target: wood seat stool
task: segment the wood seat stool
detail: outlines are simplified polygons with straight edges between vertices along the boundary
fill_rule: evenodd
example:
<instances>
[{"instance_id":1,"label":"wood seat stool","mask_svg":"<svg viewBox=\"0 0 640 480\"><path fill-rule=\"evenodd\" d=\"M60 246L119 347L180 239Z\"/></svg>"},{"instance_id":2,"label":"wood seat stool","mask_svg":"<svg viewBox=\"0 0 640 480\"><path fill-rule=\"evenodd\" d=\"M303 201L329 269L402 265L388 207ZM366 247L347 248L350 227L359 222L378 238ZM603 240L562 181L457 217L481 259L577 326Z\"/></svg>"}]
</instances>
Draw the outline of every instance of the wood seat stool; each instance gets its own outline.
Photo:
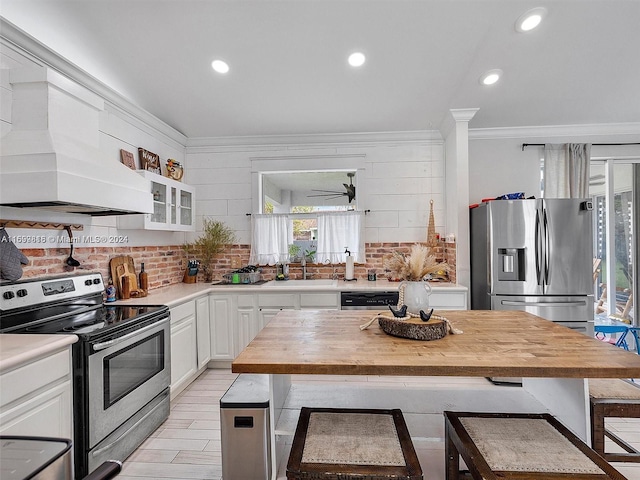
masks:
<instances>
[{"instance_id":1,"label":"wood seat stool","mask_svg":"<svg viewBox=\"0 0 640 480\"><path fill-rule=\"evenodd\" d=\"M589 379L589 387L591 422L591 439L593 449L609 461L624 462L640 462L640 452L631 445L609 430L605 428L605 419L609 417L630 418L640 418L640 387L632 382L620 379ZM605 453L605 436L609 438L628 453Z\"/></svg>"},{"instance_id":2,"label":"wood seat stool","mask_svg":"<svg viewBox=\"0 0 640 480\"><path fill-rule=\"evenodd\" d=\"M460 456L464 460L472 478L477 480L504 479L542 479L547 480L572 478L577 479L625 479L622 475L600 456L549 414L518 414L457 412L445 411L445 438L446 480L456 480L460 478Z\"/></svg>"},{"instance_id":3,"label":"wood seat stool","mask_svg":"<svg viewBox=\"0 0 640 480\"><path fill-rule=\"evenodd\" d=\"M287 466L286 475L287 480L320 479L333 480L382 480L386 479L403 480L423 480L422 471L402 414L400 410L348 409L308 408L302 407Z\"/></svg>"}]
</instances>

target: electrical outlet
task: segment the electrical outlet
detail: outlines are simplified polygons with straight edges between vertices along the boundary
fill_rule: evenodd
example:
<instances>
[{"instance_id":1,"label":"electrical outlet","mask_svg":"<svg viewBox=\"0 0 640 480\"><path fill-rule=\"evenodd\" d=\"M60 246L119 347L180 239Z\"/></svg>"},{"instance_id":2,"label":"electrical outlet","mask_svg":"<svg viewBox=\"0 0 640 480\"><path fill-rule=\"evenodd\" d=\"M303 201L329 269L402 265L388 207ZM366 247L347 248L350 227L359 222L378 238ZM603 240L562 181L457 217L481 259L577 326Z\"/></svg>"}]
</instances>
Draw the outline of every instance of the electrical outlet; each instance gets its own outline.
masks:
<instances>
[{"instance_id":1,"label":"electrical outlet","mask_svg":"<svg viewBox=\"0 0 640 480\"><path fill-rule=\"evenodd\" d=\"M237 257L232 257L231 262L231 268L236 269L240 268L240 259Z\"/></svg>"}]
</instances>

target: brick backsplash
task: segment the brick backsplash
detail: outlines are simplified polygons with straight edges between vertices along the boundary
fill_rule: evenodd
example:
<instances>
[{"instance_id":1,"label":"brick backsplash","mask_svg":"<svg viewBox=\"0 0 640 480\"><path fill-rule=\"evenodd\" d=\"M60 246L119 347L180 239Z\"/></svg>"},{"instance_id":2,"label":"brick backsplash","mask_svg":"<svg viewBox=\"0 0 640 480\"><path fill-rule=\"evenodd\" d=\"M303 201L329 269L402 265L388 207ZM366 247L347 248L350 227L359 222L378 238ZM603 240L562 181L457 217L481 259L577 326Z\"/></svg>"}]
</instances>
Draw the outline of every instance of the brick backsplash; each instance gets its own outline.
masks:
<instances>
[{"instance_id":1,"label":"brick backsplash","mask_svg":"<svg viewBox=\"0 0 640 480\"><path fill-rule=\"evenodd\" d=\"M149 276L149 287L152 289L181 282L184 273L185 255L181 246L160 247L154 246L146 247L98 247L80 248L74 247L73 258L79 261L81 265L75 268L65 265L69 254L69 249L54 248L50 249L23 249L22 251L29 259L29 264L23 267L23 278L30 278L68 273L79 273L83 271L100 272L106 282L110 276L109 263L111 258L124 255L128 255L133 258L137 273L140 271L140 264L144 261L146 270Z\"/></svg>"},{"instance_id":2,"label":"brick backsplash","mask_svg":"<svg viewBox=\"0 0 640 480\"><path fill-rule=\"evenodd\" d=\"M29 259L29 264L23 267L23 279L85 271L96 271L101 273L106 282L110 276L109 267L110 258L127 254L133 258L137 273L141 263L145 262L145 269L149 276L149 286L151 290L161 287L182 282L187 256L180 245L161 247L157 246L139 247L104 247L74 248L73 257L82 264L75 268L65 265L70 251L66 248L36 249L23 249L22 251ZM366 264L355 264L355 278L366 279L368 270L375 269L379 279L385 278L383 264L384 256L393 251L409 253L412 243L370 243L366 245L367 259ZM240 265L248 265L250 250L250 245L232 245L214 260L213 280L221 280L223 275L233 270L231 266L234 260ZM450 281L455 282L456 244L442 242L432 249L438 261L446 261L453 267L450 276ZM331 278L335 269L330 265L308 264L307 271L315 278ZM262 270L264 279L271 279L275 277L275 266L263 266ZM302 273L299 265L293 264L290 268L290 278L301 278ZM344 277L344 265L336 265L335 272L340 279ZM201 273L197 281L203 281Z\"/></svg>"}]
</instances>

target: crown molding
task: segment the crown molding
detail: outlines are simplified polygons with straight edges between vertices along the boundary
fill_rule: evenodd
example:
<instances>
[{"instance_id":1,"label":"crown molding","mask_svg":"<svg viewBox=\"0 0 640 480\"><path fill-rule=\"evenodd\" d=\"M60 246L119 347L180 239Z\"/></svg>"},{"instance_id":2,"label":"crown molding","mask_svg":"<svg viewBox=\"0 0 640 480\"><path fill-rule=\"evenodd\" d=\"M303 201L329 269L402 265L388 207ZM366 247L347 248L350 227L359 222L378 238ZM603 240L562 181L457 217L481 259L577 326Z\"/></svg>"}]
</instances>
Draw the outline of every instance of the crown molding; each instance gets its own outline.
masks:
<instances>
[{"instance_id":1,"label":"crown molding","mask_svg":"<svg viewBox=\"0 0 640 480\"><path fill-rule=\"evenodd\" d=\"M4 18L0 16L0 43L39 65L47 67L65 76L99 96L106 102L111 104L160 134L176 142L183 147L186 145L186 136L140 107L136 105L111 88L76 65L70 62L51 49Z\"/></svg>"},{"instance_id":2,"label":"crown molding","mask_svg":"<svg viewBox=\"0 0 640 480\"><path fill-rule=\"evenodd\" d=\"M212 149L257 149L268 147L293 148L303 146L307 148L319 148L333 145L346 146L360 146L369 145L418 143L419 144L442 143L442 137L437 130L423 131L379 132L332 134L275 135L230 137L196 137L187 139L187 150L191 152L201 150Z\"/></svg>"},{"instance_id":3,"label":"crown molding","mask_svg":"<svg viewBox=\"0 0 640 480\"><path fill-rule=\"evenodd\" d=\"M480 128L469 129L469 140L496 139L517 139L521 140L525 138L549 138L575 136L603 137L610 136L631 135L640 136L640 123L616 123L614 124L599 124L565 125L535 126L512 127Z\"/></svg>"}]
</instances>

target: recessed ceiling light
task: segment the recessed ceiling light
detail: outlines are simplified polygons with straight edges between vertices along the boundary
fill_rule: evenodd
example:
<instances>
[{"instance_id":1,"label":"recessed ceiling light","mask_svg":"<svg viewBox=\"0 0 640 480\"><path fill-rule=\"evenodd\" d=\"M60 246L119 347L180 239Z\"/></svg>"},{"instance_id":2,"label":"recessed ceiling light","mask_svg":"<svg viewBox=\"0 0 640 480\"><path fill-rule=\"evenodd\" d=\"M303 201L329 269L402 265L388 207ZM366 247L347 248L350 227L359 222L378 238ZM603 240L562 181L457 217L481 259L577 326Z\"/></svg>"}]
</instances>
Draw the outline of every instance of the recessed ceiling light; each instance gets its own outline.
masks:
<instances>
[{"instance_id":1,"label":"recessed ceiling light","mask_svg":"<svg viewBox=\"0 0 640 480\"><path fill-rule=\"evenodd\" d=\"M363 53L359 52L353 52L348 58L348 62L351 66L355 67L359 67L363 65L365 63L366 59L365 55Z\"/></svg>"},{"instance_id":2,"label":"recessed ceiling light","mask_svg":"<svg viewBox=\"0 0 640 480\"><path fill-rule=\"evenodd\" d=\"M519 18L516 23L516 30L522 33L530 31L536 28L541 22L546 14L546 9L542 7L538 7L530 10L526 12L521 16Z\"/></svg>"},{"instance_id":3,"label":"recessed ceiling light","mask_svg":"<svg viewBox=\"0 0 640 480\"><path fill-rule=\"evenodd\" d=\"M492 85L498 82L503 72L499 69L494 69L489 71L488 71L481 76L479 80L482 85Z\"/></svg>"},{"instance_id":4,"label":"recessed ceiling light","mask_svg":"<svg viewBox=\"0 0 640 480\"><path fill-rule=\"evenodd\" d=\"M214 70L219 73L223 74L228 72L229 71L229 67L227 63L221 60L214 60L211 65Z\"/></svg>"}]
</instances>

